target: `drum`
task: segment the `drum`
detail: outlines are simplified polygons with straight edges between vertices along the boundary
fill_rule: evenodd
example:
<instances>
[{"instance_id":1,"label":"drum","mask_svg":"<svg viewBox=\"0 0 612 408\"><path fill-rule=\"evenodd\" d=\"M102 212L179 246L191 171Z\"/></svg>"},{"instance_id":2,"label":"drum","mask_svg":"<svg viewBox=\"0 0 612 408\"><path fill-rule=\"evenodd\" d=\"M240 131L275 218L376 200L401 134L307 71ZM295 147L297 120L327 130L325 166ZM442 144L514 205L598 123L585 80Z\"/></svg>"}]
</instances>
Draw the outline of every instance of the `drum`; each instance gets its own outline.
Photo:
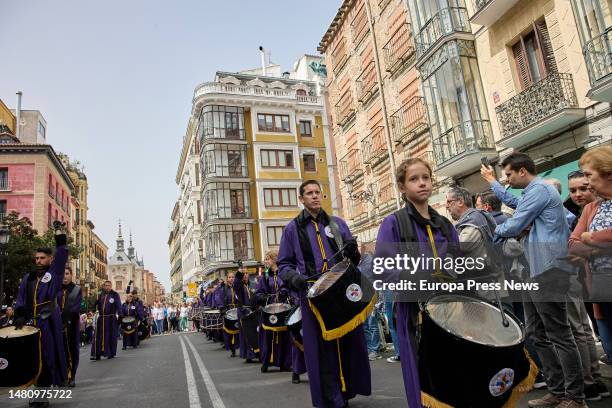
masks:
<instances>
[{"instance_id":1,"label":"drum","mask_svg":"<svg viewBox=\"0 0 612 408\"><path fill-rule=\"evenodd\" d=\"M329 341L342 337L363 323L371 311L376 301L376 294L371 283L367 280L351 262L343 260L321 276L311 287L307 293L308 301L311 308L320 325L323 338Z\"/></svg>"},{"instance_id":2,"label":"drum","mask_svg":"<svg viewBox=\"0 0 612 408\"><path fill-rule=\"evenodd\" d=\"M138 325L138 337L140 341L141 341L149 337L150 332L149 327L144 321L141 321Z\"/></svg>"},{"instance_id":3,"label":"drum","mask_svg":"<svg viewBox=\"0 0 612 408\"><path fill-rule=\"evenodd\" d=\"M35 382L40 374L41 366L41 333L40 329L30 326L25 326L20 330L15 330L15 326L10 326L0 329L0 387L25 387Z\"/></svg>"},{"instance_id":4,"label":"drum","mask_svg":"<svg viewBox=\"0 0 612 408\"><path fill-rule=\"evenodd\" d=\"M267 305L263 308L262 315L262 324L263 328L267 330L278 331L287 331L286 321L287 317L291 311L292 307L287 303L273 303Z\"/></svg>"},{"instance_id":5,"label":"drum","mask_svg":"<svg viewBox=\"0 0 612 408\"><path fill-rule=\"evenodd\" d=\"M522 393L526 393L532 388L537 370L534 363L527 357L523 347L525 334L523 326L517 318L506 313L509 324L508 328L503 326L499 308L485 301L465 296L448 294L433 297L424 305L418 352L419 373L424 405L436 405L437 401L456 407L475 407L490 408L501 407L511 399L518 401Z\"/></svg>"},{"instance_id":6,"label":"drum","mask_svg":"<svg viewBox=\"0 0 612 408\"><path fill-rule=\"evenodd\" d=\"M286 325L288 329L292 336L294 344L303 352L303 342L302 319L301 310L300 305L292 309L287 317L286 321Z\"/></svg>"},{"instance_id":7,"label":"drum","mask_svg":"<svg viewBox=\"0 0 612 408\"><path fill-rule=\"evenodd\" d=\"M220 330L223 326L223 320L221 312L218 310L207 310L203 312L204 328L206 330Z\"/></svg>"},{"instance_id":8,"label":"drum","mask_svg":"<svg viewBox=\"0 0 612 408\"><path fill-rule=\"evenodd\" d=\"M259 346L258 331L261 312L258 310L254 312L249 312L243 316L240 320L247 342L254 352L259 352Z\"/></svg>"},{"instance_id":9,"label":"drum","mask_svg":"<svg viewBox=\"0 0 612 408\"><path fill-rule=\"evenodd\" d=\"M137 325L136 318L133 316L124 316L122 319L121 324L121 328L124 334L131 334L137 329Z\"/></svg>"},{"instance_id":10,"label":"drum","mask_svg":"<svg viewBox=\"0 0 612 408\"><path fill-rule=\"evenodd\" d=\"M223 329L226 333L234 335L239 333L240 326L240 322L238 316L238 311L237 307L226 311L223 318Z\"/></svg>"}]
</instances>

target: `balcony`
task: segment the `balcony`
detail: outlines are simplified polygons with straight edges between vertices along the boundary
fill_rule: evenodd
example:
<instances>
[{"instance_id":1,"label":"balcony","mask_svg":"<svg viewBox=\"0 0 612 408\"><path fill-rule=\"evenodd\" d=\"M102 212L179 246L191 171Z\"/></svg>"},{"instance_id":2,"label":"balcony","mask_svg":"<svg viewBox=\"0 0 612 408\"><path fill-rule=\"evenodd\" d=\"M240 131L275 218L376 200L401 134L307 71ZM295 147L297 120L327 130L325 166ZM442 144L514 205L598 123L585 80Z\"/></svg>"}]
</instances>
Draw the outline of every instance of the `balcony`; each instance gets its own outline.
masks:
<instances>
[{"instance_id":1,"label":"balcony","mask_svg":"<svg viewBox=\"0 0 612 408\"><path fill-rule=\"evenodd\" d=\"M331 56L333 71L335 75L338 75L339 73L346 64L349 58L349 55L346 50L346 39L343 37L338 43L334 49Z\"/></svg>"},{"instance_id":2,"label":"balcony","mask_svg":"<svg viewBox=\"0 0 612 408\"><path fill-rule=\"evenodd\" d=\"M521 0L474 0L473 5L474 13L469 20L473 23L489 27L502 17L504 14L517 4Z\"/></svg>"},{"instance_id":3,"label":"balcony","mask_svg":"<svg viewBox=\"0 0 612 408\"><path fill-rule=\"evenodd\" d=\"M467 9L462 7L453 7L442 9L437 13L428 21L424 25L416 36L416 51L419 62L425 61L435 50L437 45L441 44L443 39L447 37L450 39L464 39L469 40L473 39L471 28L468 17Z\"/></svg>"},{"instance_id":4,"label":"balcony","mask_svg":"<svg viewBox=\"0 0 612 408\"><path fill-rule=\"evenodd\" d=\"M406 22L401 25L391 36L383 48L384 54L386 71L392 74L392 75L401 69L415 54L415 50L414 43L411 31L410 24Z\"/></svg>"},{"instance_id":5,"label":"balcony","mask_svg":"<svg viewBox=\"0 0 612 408\"><path fill-rule=\"evenodd\" d=\"M205 95L216 95L214 94L225 95L229 94L236 95L245 96L266 97L296 101L301 104L318 105L322 103L321 98L315 96L304 98L299 97L304 95L298 95L296 90L292 89L267 88L256 86L242 85L238 85L226 83L214 82L208 82L199 85L195 90L193 99L194 103L199 98Z\"/></svg>"},{"instance_id":6,"label":"balcony","mask_svg":"<svg viewBox=\"0 0 612 408\"><path fill-rule=\"evenodd\" d=\"M387 157L388 160L388 152L384 129L384 126L378 126L368 135L361 142L363 157L363 163L368 164L373 166Z\"/></svg>"},{"instance_id":7,"label":"balcony","mask_svg":"<svg viewBox=\"0 0 612 408\"><path fill-rule=\"evenodd\" d=\"M571 74L553 73L527 88L520 93L496 107L496 111L501 135L500 145L504 147L520 148L530 144L551 133L568 125L585 116L584 110L579 108Z\"/></svg>"},{"instance_id":8,"label":"balcony","mask_svg":"<svg viewBox=\"0 0 612 408\"><path fill-rule=\"evenodd\" d=\"M371 101L378 91L379 89L376 73L375 65L372 59L363 69L356 82L357 88L357 95L358 99L363 105L367 105L368 102Z\"/></svg>"},{"instance_id":9,"label":"balcony","mask_svg":"<svg viewBox=\"0 0 612 408\"><path fill-rule=\"evenodd\" d=\"M391 115L391 130L395 143L402 143L421 133L429 127L423 97L415 96L409 100L399 109Z\"/></svg>"},{"instance_id":10,"label":"balcony","mask_svg":"<svg viewBox=\"0 0 612 408\"><path fill-rule=\"evenodd\" d=\"M359 149L354 148L349 150L347 154L340 160L340 176L342 180L350 179L354 180L354 179L363 175L363 171L359 155Z\"/></svg>"},{"instance_id":11,"label":"balcony","mask_svg":"<svg viewBox=\"0 0 612 408\"><path fill-rule=\"evenodd\" d=\"M8 177L4 177L0 178L0 191L11 191L10 184Z\"/></svg>"},{"instance_id":12,"label":"balcony","mask_svg":"<svg viewBox=\"0 0 612 408\"><path fill-rule=\"evenodd\" d=\"M587 66L591 85L591 88L587 94L590 99L605 102L612 102L612 27L609 27L604 33L596 37L583 46L583 52Z\"/></svg>"},{"instance_id":13,"label":"balcony","mask_svg":"<svg viewBox=\"0 0 612 408\"><path fill-rule=\"evenodd\" d=\"M497 156L492 134L491 125L489 121L468 121L451 128L441 135L432 138L433 151L436 165L438 169L437 174L444 176L458 176L474 170L479 167L481 157L493 158Z\"/></svg>"},{"instance_id":14,"label":"balcony","mask_svg":"<svg viewBox=\"0 0 612 408\"><path fill-rule=\"evenodd\" d=\"M351 121L355 117L355 113L354 102L351 91L349 90L342 95L335 106L335 110L336 122L339 126L344 126Z\"/></svg>"},{"instance_id":15,"label":"balcony","mask_svg":"<svg viewBox=\"0 0 612 408\"><path fill-rule=\"evenodd\" d=\"M369 27L366 10L365 8L365 4L362 4L361 8L357 12L351 24L351 28L353 40L353 44L354 48L357 48L365 38L369 31Z\"/></svg>"},{"instance_id":16,"label":"balcony","mask_svg":"<svg viewBox=\"0 0 612 408\"><path fill-rule=\"evenodd\" d=\"M0 213L0 224L4 224L5 219L7 215L6 213Z\"/></svg>"}]
</instances>

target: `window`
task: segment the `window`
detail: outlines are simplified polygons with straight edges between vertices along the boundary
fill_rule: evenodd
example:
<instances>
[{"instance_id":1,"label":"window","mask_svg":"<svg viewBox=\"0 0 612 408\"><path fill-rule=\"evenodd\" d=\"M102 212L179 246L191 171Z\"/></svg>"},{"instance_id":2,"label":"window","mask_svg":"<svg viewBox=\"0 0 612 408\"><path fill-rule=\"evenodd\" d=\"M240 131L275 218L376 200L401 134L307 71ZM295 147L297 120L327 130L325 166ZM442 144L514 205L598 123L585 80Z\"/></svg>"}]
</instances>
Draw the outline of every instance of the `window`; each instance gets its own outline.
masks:
<instances>
[{"instance_id":1,"label":"window","mask_svg":"<svg viewBox=\"0 0 612 408\"><path fill-rule=\"evenodd\" d=\"M271 226L267 227L267 241L269 246L280 246L281 239L284 228L283 226Z\"/></svg>"},{"instance_id":2,"label":"window","mask_svg":"<svg viewBox=\"0 0 612 408\"><path fill-rule=\"evenodd\" d=\"M309 121L299 121L300 129L300 136L305 137L312 137L311 122Z\"/></svg>"},{"instance_id":3,"label":"window","mask_svg":"<svg viewBox=\"0 0 612 408\"><path fill-rule=\"evenodd\" d=\"M297 194L295 188L264 188L264 203L266 207L293 207L297 206Z\"/></svg>"},{"instance_id":4,"label":"window","mask_svg":"<svg viewBox=\"0 0 612 408\"><path fill-rule=\"evenodd\" d=\"M38 134L43 138L45 138L46 133L46 129L44 124L43 123L39 121L38 124Z\"/></svg>"},{"instance_id":5,"label":"window","mask_svg":"<svg viewBox=\"0 0 612 408\"><path fill-rule=\"evenodd\" d=\"M316 161L315 154L305 154L303 155L304 167L304 171L315 172L316 172Z\"/></svg>"},{"instance_id":6,"label":"window","mask_svg":"<svg viewBox=\"0 0 612 408\"><path fill-rule=\"evenodd\" d=\"M289 115L268 114L258 113L258 126L260 131L285 132L290 132Z\"/></svg>"},{"instance_id":7,"label":"window","mask_svg":"<svg viewBox=\"0 0 612 408\"><path fill-rule=\"evenodd\" d=\"M52 207L50 203L48 205L48 227L51 227L52 225Z\"/></svg>"},{"instance_id":8,"label":"window","mask_svg":"<svg viewBox=\"0 0 612 408\"><path fill-rule=\"evenodd\" d=\"M512 46L512 51L515 61L517 74L521 89L525 89L533 84L538 82L549 74L557 72L557 68L549 33L544 19L533 24L533 30L520 38L518 42Z\"/></svg>"},{"instance_id":9,"label":"window","mask_svg":"<svg viewBox=\"0 0 612 408\"><path fill-rule=\"evenodd\" d=\"M269 150L261 149L261 159L262 167L267 168L294 168L293 159L293 151L289 150Z\"/></svg>"},{"instance_id":10,"label":"window","mask_svg":"<svg viewBox=\"0 0 612 408\"><path fill-rule=\"evenodd\" d=\"M0 191L4 191L9 190L9 189L8 168L0 168Z\"/></svg>"},{"instance_id":11,"label":"window","mask_svg":"<svg viewBox=\"0 0 612 408\"><path fill-rule=\"evenodd\" d=\"M219 138L224 139L241 140L245 140L244 117L244 109L240 107L236 107L216 105L208 105L204 107L200 116L198 134L200 137L200 142L203 143L205 139L214 139Z\"/></svg>"}]
</instances>

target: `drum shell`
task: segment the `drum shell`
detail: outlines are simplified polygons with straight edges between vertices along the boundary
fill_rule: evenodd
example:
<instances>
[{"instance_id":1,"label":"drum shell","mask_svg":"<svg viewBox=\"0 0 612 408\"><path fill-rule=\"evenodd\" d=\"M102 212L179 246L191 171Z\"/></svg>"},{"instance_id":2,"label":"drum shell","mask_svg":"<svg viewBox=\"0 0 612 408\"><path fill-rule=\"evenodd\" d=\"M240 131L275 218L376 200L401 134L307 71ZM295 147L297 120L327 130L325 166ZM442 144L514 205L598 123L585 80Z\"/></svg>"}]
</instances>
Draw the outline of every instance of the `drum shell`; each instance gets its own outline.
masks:
<instances>
[{"instance_id":1,"label":"drum shell","mask_svg":"<svg viewBox=\"0 0 612 408\"><path fill-rule=\"evenodd\" d=\"M145 322L141 321L138 325L138 337L141 341L145 339L149 336L149 329L148 325Z\"/></svg>"},{"instance_id":2,"label":"drum shell","mask_svg":"<svg viewBox=\"0 0 612 408\"><path fill-rule=\"evenodd\" d=\"M41 354L41 345L42 333L38 328L37 331L25 336L13 338L6 338L0 337L0 358L7 361L8 365L5 368L0 370L0 387L16 387L27 386L35 382L39 375L42 367Z\"/></svg>"},{"instance_id":3,"label":"drum shell","mask_svg":"<svg viewBox=\"0 0 612 408\"><path fill-rule=\"evenodd\" d=\"M312 309L319 321L324 339L329 341L343 336L365 321L369 312L373 306L373 300L375 293L373 286L364 276L363 278L357 268L351 263L344 263L346 270L326 291L308 299ZM361 293L360 299L357 301L350 300L347 293L347 289L353 284L357 285ZM336 264L332 270L342 267L342 264Z\"/></svg>"},{"instance_id":4,"label":"drum shell","mask_svg":"<svg viewBox=\"0 0 612 408\"><path fill-rule=\"evenodd\" d=\"M121 324L121 328L124 333L126 334L130 334L134 332L138 327L138 323L135 319L131 321L128 321L122 320Z\"/></svg>"},{"instance_id":5,"label":"drum shell","mask_svg":"<svg viewBox=\"0 0 612 408\"><path fill-rule=\"evenodd\" d=\"M240 329L240 321L237 314L236 315L236 319L235 319L228 317L228 312L233 311L231 310L236 310L236 314L237 313L237 309L230 309L224 314L223 321L223 328L226 333L231 334L238 334Z\"/></svg>"},{"instance_id":6,"label":"drum shell","mask_svg":"<svg viewBox=\"0 0 612 408\"><path fill-rule=\"evenodd\" d=\"M427 314L423 313L418 353L418 361L420 382L422 391L442 402L458 408L462 407L479 408L492 408L501 407L508 401L514 388L530 374L530 363L525 354L523 343L505 347L495 347L469 341L458 337L446 331L436 324ZM501 370L509 368L514 371L514 380L511 387L505 392L498 396L491 395L489 387L491 381Z\"/></svg>"},{"instance_id":7,"label":"drum shell","mask_svg":"<svg viewBox=\"0 0 612 408\"><path fill-rule=\"evenodd\" d=\"M292 308L288 315L285 323L289 331L293 337L298 343L303 344L302 329L302 321L301 319L292 324L289 323L290 318L299 308L299 306L295 306L297 307Z\"/></svg>"},{"instance_id":8,"label":"drum shell","mask_svg":"<svg viewBox=\"0 0 612 408\"><path fill-rule=\"evenodd\" d=\"M261 314L260 310L244 315L240 320L248 345L256 352L260 351L259 350L259 345L258 330Z\"/></svg>"},{"instance_id":9,"label":"drum shell","mask_svg":"<svg viewBox=\"0 0 612 408\"><path fill-rule=\"evenodd\" d=\"M203 313L204 327L205 330L221 330L224 326L224 320L222 314L216 309L209 309L207 310Z\"/></svg>"},{"instance_id":10,"label":"drum shell","mask_svg":"<svg viewBox=\"0 0 612 408\"><path fill-rule=\"evenodd\" d=\"M279 331L283 331L287 330L286 323L287 318L292 310L293 309L289 307L283 311L275 313L271 313L267 312L265 306L262 310L262 326L267 330Z\"/></svg>"}]
</instances>

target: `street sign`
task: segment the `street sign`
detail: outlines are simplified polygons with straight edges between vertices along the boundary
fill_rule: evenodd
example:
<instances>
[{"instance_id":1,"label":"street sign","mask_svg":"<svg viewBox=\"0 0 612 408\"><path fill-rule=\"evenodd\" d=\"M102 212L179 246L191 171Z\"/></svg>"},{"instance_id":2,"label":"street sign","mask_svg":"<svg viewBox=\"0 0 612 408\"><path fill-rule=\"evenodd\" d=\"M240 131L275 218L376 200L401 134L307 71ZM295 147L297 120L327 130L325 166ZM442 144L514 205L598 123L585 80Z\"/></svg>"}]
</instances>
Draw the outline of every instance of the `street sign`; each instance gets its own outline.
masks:
<instances>
[{"instance_id":1,"label":"street sign","mask_svg":"<svg viewBox=\"0 0 612 408\"><path fill-rule=\"evenodd\" d=\"M187 285L187 296L190 297L196 297L197 295L197 289L198 287L196 283L194 282L192 282Z\"/></svg>"}]
</instances>

